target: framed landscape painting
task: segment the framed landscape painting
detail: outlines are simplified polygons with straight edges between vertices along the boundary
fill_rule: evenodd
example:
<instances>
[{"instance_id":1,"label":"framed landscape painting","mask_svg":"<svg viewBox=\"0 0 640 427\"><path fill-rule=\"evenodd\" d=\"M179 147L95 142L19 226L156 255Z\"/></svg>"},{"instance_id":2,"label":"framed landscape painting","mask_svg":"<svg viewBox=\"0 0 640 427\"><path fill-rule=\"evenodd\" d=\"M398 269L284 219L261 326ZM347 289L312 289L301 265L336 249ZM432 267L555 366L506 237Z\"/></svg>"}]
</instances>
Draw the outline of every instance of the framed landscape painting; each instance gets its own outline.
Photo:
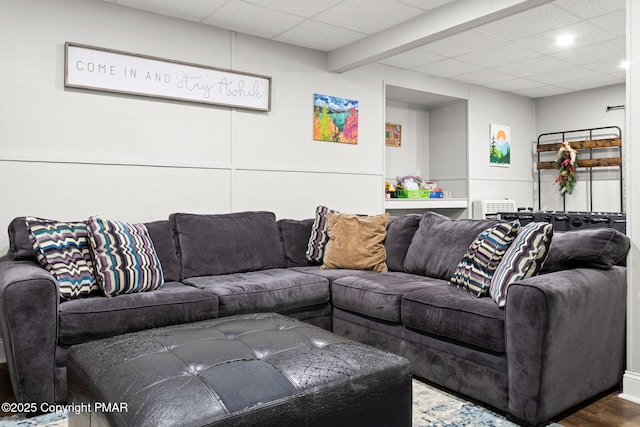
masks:
<instances>
[{"instance_id":1,"label":"framed landscape painting","mask_svg":"<svg viewBox=\"0 0 640 427\"><path fill-rule=\"evenodd\" d=\"M314 140L336 142L351 144L358 144L358 122L359 102L355 100L351 100L337 97L319 94L314 94Z\"/></svg>"},{"instance_id":2,"label":"framed landscape painting","mask_svg":"<svg viewBox=\"0 0 640 427\"><path fill-rule=\"evenodd\" d=\"M510 126L491 124L490 127L490 152L489 158L491 166L508 167L510 166Z\"/></svg>"}]
</instances>

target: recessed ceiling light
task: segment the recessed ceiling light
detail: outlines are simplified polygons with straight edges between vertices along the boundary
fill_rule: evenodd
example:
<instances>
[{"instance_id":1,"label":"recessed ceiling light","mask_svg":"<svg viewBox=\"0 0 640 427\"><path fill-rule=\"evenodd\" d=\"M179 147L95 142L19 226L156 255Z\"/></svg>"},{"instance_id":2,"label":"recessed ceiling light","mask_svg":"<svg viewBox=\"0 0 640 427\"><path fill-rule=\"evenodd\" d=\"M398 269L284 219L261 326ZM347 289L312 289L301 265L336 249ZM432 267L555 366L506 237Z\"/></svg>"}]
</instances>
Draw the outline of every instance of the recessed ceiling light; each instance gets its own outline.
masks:
<instances>
[{"instance_id":1,"label":"recessed ceiling light","mask_svg":"<svg viewBox=\"0 0 640 427\"><path fill-rule=\"evenodd\" d=\"M568 34L564 34L559 36L556 40L556 44L560 46L567 46L571 45L575 41L575 37L572 35Z\"/></svg>"},{"instance_id":2,"label":"recessed ceiling light","mask_svg":"<svg viewBox=\"0 0 640 427\"><path fill-rule=\"evenodd\" d=\"M619 67L620 68L627 69L629 64L627 60L624 60L620 62Z\"/></svg>"}]
</instances>

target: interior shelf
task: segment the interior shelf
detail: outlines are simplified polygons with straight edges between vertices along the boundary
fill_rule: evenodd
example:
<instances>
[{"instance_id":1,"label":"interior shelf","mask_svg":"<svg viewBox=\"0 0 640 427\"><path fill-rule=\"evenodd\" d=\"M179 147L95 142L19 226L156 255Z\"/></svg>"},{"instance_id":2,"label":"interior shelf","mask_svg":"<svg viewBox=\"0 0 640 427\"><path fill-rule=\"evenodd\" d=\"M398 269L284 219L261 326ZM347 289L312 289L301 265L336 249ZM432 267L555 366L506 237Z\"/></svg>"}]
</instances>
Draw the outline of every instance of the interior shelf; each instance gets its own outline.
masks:
<instances>
[{"instance_id":1,"label":"interior shelf","mask_svg":"<svg viewBox=\"0 0 640 427\"><path fill-rule=\"evenodd\" d=\"M389 199L385 200L385 210L404 209L464 209L468 208L468 198L450 198L414 199L403 199L397 198L395 199Z\"/></svg>"}]
</instances>

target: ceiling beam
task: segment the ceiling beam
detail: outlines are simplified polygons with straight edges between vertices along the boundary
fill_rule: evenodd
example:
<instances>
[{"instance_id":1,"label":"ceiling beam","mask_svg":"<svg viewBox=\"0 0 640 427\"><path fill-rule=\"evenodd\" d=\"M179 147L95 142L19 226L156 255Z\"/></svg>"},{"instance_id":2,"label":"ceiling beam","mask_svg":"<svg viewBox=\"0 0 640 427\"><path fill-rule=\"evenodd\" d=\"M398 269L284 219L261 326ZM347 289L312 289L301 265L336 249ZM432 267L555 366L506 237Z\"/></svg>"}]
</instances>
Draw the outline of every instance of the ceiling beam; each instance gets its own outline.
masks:
<instances>
[{"instance_id":1,"label":"ceiling beam","mask_svg":"<svg viewBox=\"0 0 640 427\"><path fill-rule=\"evenodd\" d=\"M328 69L332 72L344 72L412 49L453 35L524 11L550 2L554 0L457 0L405 22L373 34L365 38L328 52Z\"/></svg>"}]
</instances>

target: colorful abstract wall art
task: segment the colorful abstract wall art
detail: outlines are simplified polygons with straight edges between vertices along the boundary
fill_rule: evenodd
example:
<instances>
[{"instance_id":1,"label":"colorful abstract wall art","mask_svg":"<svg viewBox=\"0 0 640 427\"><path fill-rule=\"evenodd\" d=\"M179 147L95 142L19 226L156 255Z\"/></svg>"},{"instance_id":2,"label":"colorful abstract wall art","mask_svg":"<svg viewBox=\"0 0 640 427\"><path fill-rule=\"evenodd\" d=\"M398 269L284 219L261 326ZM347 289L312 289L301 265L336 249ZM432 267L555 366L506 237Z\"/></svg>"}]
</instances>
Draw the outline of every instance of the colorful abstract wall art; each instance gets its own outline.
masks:
<instances>
[{"instance_id":1,"label":"colorful abstract wall art","mask_svg":"<svg viewBox=\"0 0 640 427\"><path fill-rule=\"evenodd\" d=\"M510 126L491 124L490 127L490 166L510 167Z\"/></svg>"},{"instance_id":2,"label":"colorful abstract wall art","mask_svg":"<svg viewBox=\"0 0 640 427\"><path fill-rule=\"evenodd\" d=\"M346 99L326 95L314 94L314 140L337 142L351 144L358 144L358 123L359 101Z\"/></svg>"}]
</instances>

